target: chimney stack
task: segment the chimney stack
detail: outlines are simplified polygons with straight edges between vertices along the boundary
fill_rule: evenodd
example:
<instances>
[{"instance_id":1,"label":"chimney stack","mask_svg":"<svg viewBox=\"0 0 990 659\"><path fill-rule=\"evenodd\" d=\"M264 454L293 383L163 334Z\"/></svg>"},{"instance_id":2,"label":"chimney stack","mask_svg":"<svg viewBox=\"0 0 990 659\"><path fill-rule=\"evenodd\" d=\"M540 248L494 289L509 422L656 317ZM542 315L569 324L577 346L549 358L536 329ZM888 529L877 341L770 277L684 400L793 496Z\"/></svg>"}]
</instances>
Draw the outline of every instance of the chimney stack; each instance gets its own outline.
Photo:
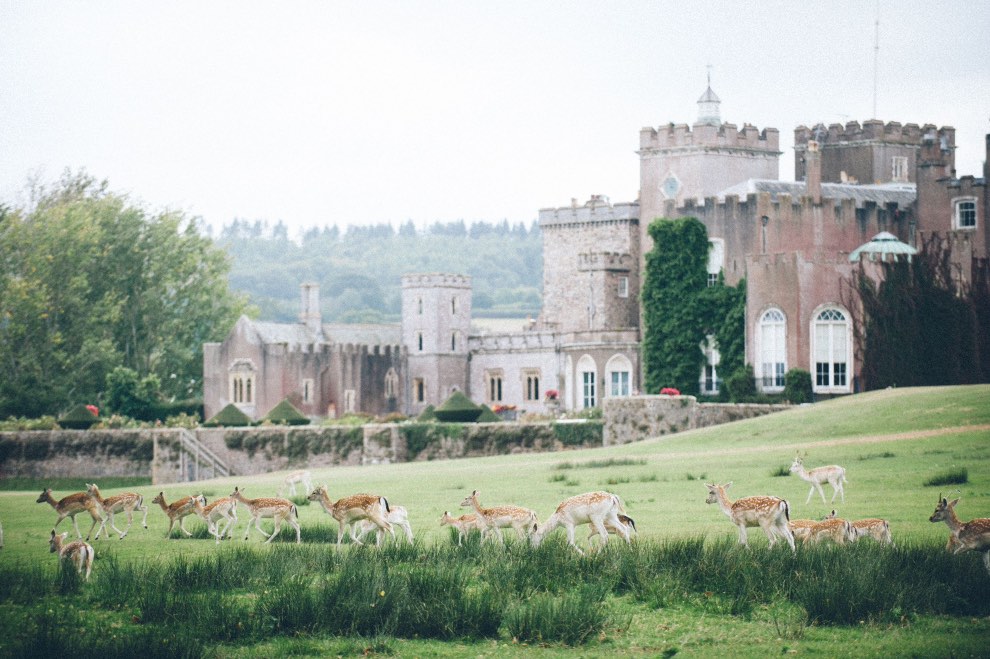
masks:
<instances>
[{"instance_id":1,"label":"chimney stack","mask_svg":"<svg viewBox=\"0 0 990 659\"><path fill-rule=\"evenodd\" d=\"M312 331L316 333L320 333L322 326L322 319L320 310L319 289L319 284L312 282L301 284L301 310L299 316L299 321Z\"/></svg>"},{"instance_id":2,"label":"chimney stack","mask_svg":"<svg viewBox=\"0 0 990 659\"><path fill-rule=\"evenodd\" d=\"M805 171L806 195L810 197L815 205L820 205L822 196L821 183L822 172L821 171L821 154L819 150L819 142L810 139L807 143L807 149L805 153Z\"/></svg>"}]
</instances>

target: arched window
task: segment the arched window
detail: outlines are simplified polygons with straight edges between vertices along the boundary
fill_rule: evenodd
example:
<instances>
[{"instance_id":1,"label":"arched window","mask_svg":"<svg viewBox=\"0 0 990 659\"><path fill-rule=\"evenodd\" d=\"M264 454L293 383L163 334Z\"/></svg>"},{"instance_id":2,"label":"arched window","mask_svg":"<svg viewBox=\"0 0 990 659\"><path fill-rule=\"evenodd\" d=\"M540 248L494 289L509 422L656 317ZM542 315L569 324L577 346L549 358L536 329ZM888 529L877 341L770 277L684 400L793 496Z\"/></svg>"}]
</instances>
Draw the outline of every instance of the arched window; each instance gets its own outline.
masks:
<instances>
[{"instance_id":1,"label":"arched window","mask_svg":"<svg viewBox=\"0 0 990 659\"><path fill-rule=\"evenodd\" d=\"M812 360L815 370L815 391L830 392L849 392L849 365L851 361L850 348L850 324L845 314L837 308L826 308L815 316L812 331Z\"/></svg>"},{"instance_id":2,"label":"arched window","mask_svg":"<svg viewBox=\"0 0 990 659\"><path fill-rule=\"evenodd\" d=\"M759 370L758 376L762 391L776 391L783 390L786 370L786 321L783 312L777 308L771 308L764 312L760 318L757 334L758 338Z\"/></svg>"},{"instance_id":3,"label":"arched window","mask_svg":"<svg viewBox=\"0 0 990 659\"><path fill-rule=\"evenodd\" d=\"M625 355L618 354L612 356L606 364L607 394L610 397L625 397L631 395L631 385L632 365L629 359Z\"/></svg>"},{"instance_id":4,"label":"arched window","mask_svg":"<svg viewBox=\"0 0 990 659\"><path fill-rule=\"evenodd\" d=\"M229 395L230 402L240 405L253 405L255 394L255 380L257 371L250 359L236 359L228 369Z\"/></svg>"},{"instance_id":5,"label":"arched window","mask_svg":"<svg viewBox=\"0 0 990 659\"><path fill-rule=\"evenodd\" d=\"M717 341L714 335L707 335L705 341L699 345L704 357L704 363L703 370L700 381L700 392L704 395L717 395L719 391L719 382L717 368L720 362L720 356Z\"/></svg>"},{"instance_id":6,"label":"arched window","mask_svg":"<svg viewBox=\"0 0 990 659\"><path fill-rule=\"evenodd\" d=\"M583 409L596 407L598 402L597 393L597 379L596 381L597 367L593 358L588 355L583 355L579 360L577 366L578 376L578 380L580 388L580 402Z\"/></svg>"},{"instance_id":7,"label":"arched window","mask_svg":"<svg viewBox=\"0 0 990 659\"><path fill-rule=\"evenodd\" d=\"M386 374L384 382L385 398L393 398L397 397L398 385L399 379L397 373L394 368L390 368Z\"/></svg>"},{"instance_id":8,"label":"arched window","mask_svg":"<svg viewBox=\"0 0 990 659\"><path fill-rule=\"evenodd\" d=\"M724 266L724 241L720 239L711 239L707 265L707 283L709 287L717 285L719 275Z\"/></svg>"}]
</instances>

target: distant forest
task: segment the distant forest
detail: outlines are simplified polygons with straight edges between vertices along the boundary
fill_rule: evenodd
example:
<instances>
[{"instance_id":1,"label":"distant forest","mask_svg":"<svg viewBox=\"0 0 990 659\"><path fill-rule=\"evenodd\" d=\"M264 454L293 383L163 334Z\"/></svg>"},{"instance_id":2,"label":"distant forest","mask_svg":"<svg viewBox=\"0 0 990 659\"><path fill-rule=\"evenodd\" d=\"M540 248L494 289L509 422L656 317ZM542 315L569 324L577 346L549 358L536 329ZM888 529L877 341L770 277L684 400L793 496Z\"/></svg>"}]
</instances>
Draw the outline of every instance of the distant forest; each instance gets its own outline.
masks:
<instances>
[{"instance_id":1,"label":"distant forest","mask_svg":"<svg viewBox=\"0 0 990 659\"><path fill-rule=\"evenodd\" d=\"M535 317L541 310L542 260L542 237L538 225L477 222L467 225L463 220L434 224L425 229L417 229L410 220L396 229L390 225L348 226L343 232L335 226L308 229L298 240L290 239L287 227L280 222L271 227L267 222L237 220L223 227L214 239L231 257L230 287L247 295L260 320L291 322L297 320L300 308L300 284L312 281L319 283L323 322L398 322L401 311L401 276L421 272L444 272L471 275L473 288L473 315L477 317Z\"/></svg>"}]
</instances>

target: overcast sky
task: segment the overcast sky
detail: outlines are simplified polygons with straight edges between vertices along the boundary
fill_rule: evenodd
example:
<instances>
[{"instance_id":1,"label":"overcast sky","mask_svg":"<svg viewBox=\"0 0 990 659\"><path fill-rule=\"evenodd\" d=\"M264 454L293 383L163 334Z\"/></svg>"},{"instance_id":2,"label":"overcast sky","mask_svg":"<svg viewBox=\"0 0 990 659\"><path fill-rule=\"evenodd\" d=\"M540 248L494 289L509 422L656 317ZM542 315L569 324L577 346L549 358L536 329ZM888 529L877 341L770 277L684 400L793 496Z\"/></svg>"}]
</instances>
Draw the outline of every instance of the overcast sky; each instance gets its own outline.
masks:
<instances>
[{"instance_id":1,"label":"overcast sky","mask_svg":"<svg viewBox=\"0 0 990 659\"><path fill-rule=\"evenodd\" d=\"M796 126L873 118L875 1L844 2L492 1L319 2L91 1L0 0L0 200L22 204L28 178L57 179L65 169L84 169L151 210L180 209L218 228L236 218L284 221L294 232L310 226L466 220L525 222L535 220L538 210L603 193L615 201L636 200L639 182L638 141L641 127L694 122L710 63L713 88L722 100L722 120L781 130L781 178L793 179L793 131ZM877 118L957 128L957 172L982 176L984 137L990 130L990 11L988 2L880 1Z\"/></svg>"}]
</instances>

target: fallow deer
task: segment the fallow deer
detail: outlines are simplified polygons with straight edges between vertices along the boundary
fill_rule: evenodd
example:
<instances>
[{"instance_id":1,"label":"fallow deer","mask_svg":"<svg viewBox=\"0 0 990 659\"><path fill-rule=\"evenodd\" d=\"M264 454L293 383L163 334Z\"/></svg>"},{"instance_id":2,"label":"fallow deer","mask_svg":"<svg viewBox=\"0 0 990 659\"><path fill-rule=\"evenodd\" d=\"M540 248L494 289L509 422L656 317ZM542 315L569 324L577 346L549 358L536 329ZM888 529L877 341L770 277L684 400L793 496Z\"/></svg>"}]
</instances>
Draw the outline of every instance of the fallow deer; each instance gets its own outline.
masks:
<instances>
[{"instance_id":1,"label":"fallow deer","mask_svg":"<svg viewBox=\"0 0 990 659\"><path fill-rule=\"evenodd\" d=\"M335 502L329 497L326 485L321 485L308 495L308 500L318 502L329 515L338 521L339 527L337 545L341 543L345 532L350 525L361 520L370 520L377 528L390 534L394 537L394 530L386 517L390 510L387 500L382 496L367 494L358 494L345 497ZM352 539L360 545L361 541L352 535ZM383 541L380 534L377 539L379 544Z\"/></svg>"},{"instance_id":2,"label":"fallow deer","mask_svg":"<svg viewBox=\"0 0 990 659\"><path fill-rule=\"evenodd\" d=\"M208 504L204 495L193 496L195 512L207 523L209 532L215 537L218 545L224 536L228 536L237 521L236 507L237 501L231 497L221 497ZM219 529L220 520L226 520L223 528Z\"/></svg>"},{"instance_id":3,"label":"fallow deer","mask_svg":"<svg viewBox=\"0 0 990 659\"><path fill-rule=\"evenodd\" d=\"M296 484L303 486L303 494L309 493L313 489L311 473L307 470L304 469L291 472L287 474L283 482L283 486L279 490L278 495L282 496L287 486L289 490L289 496L296 496Z\"/></svg>"},{"instance_id":4,"label":"fallow deer","mask_svg":"<svg viewBox=\"0 0 990 659\"><path fill-rule=\"evenodd\" d=\"M140 494L128 492L119 494L104 498L96 484L87 484L87 494L97 502L105 513L105 518L94 536L94 540L99 539L102 531L109 539L109 533L106 529L107 522L122 540L128 533L133 521L133 511L138 510L143 512L142 526L147 529L147 520L148 508L143 505L143 498ZM127 528L122 532L114 525L114 514L125 511L127 515Z\"/></svg>"},{"instance_id":5,"label":"fallow deer","mask_svg":"<svg viewBox=\"0 0 990 659\"><path fill-rule=\"evenodd\" d=\"M92 523L86 538L88 542L93 530L98 524L102 524L103 520L98 503L93 500L86 492L79 492L68 495L57 501L52 495L52 491L49 487L43 491L35 503L49 503L59 515L52 531L57 529L58 525L67 517L71 518L77 537L81 539L82 535L77 524L76 515L86 511L92 518Z\"/></svg>"},{"instance_id":6,"label":"fallow deer","mask_svg":"<svg viewBox=\"0 0 990 659\"><path fill-rule=\"evenodd\" d=\"M464 539L472 530L478 530L484 536L486 529L484 525L475 514L465 514L455 518L450 515L449 511L445 511L440 520L440 526L449 525L458 530L458 546L461 546Z\"/></svg>"},{"instance_id":7,"label":"fallow deer","mask_svg":"<svg viewBox=\"0 0 990 659\"><path fill-rule=\"evenodd\" d=\"M478 500L479 491L475 490L461 502L460 506L473 508L479 520L489 532L495 534L500 543L505 543L501 533L502 528L514 528L521 539L525 539L536 531L538 522L537 514L532 510L520 506L506 505L489 508L482 507Z\"/></svg>"},{"instance_id":8,"label":"fallow deer","mask_svg":"<svg viewBox=\"0 0 990 659\"><path fill-rule=\"evenodd\" d=\"M544 524L540 525L533 536L533 543L538 546L546 536L560 526L565 527L568 543L580 553L584 553L575 543L575 527L584 524L590 524L596 534L601 537L603 545L608 542L608 527L614 528L618 535L629 544L630 540L629 531L619 516L623 511L623 501L617 495L603 491L596 491L574 496L562 502Z\"/></svg>"},{"instance_id":9,"label":"fallow deer","mask_svg":"<svg viewBox=\"0 0 990 659\"><path fill-rule=\"evenodd\" d=\"M876 518L860 519L851 522L851 523L859 538L868 537L872 538L881 544L894 546L890 530L888 521L883 519Z\"/></svg>"},{"instance_id":10,"label":"fallow deer","mask_svg":"<svg viewBox=\"0 0 990 659\"><path fill-rule=\"evenodd\" d=\"M725 485L705 484L709 491L706 503L710 504L717 503L721 509L738 528L740 543L747 547L747 527L759 526L765 533L772 548L778 536L783 537L794 552L794 537L788 526L789 516L789 506L786 500L773 496L755 496L745 497L733 502L727 497L726 490L733 485L731 481Z\"/></svg>"},{"instance_id":11,"label":"fallow deer","mask_svg":"<svg viewBox=\"0 0 990 659\"><path fill-rule=\"evenodd\" d=\"M165 538L168 539L171 537L171 532L176 522L178 522L180 530L191 538L192 534L184 528L184 518L195 513L195 504L194 497L188 496L179 499L170 504L166 502L163 492L160 492L151 502L155 504L158 504L169 519L169 526Z\"/></svg>"},{"instance_id":12,"label":"fallow deer","mask_svg":"<svg viewBox=\"0 0 990 659\"><path fill-rule=\"evenodd\" d=\"M245 539L247 541L253 523L258 532L266 536L266 543L270 543L280 533L282 521L286 521L296 530L296 542L301 544L301 531L298 521L298 514L296 506L289 500L281 498L260 498L250 499L245 497L242 492L236 486L234 491L229 496L245 506L251 516L246 528ZM274 522L274 529L270 537L261 527L262 518L272 518Z\"/></svg>"},{"instance_id":13,"label":"fallow deer","mask_svg":"<svg viewBox=\"0 0 990 659\"><path fill-rule=\"evenodd\" d=\"M402 529L409 544L413 544L414 540L407 509L399 505L394 505L383 515L392 527L398 527ZM357 522L351 527L352 531L351 536L359 544L369 533L377 532L376 544L380 545L384 537L385 531L380 528L372 520L364 519Z\"/></svg>"},{"instance_id":14,"label":"fallow deer","mask_svg":"<svg viewBox=\"0 0 990 659\"><path fill-rule=\"evenodd\" d=\"M84 575L85 580L89 579L95 554L92 546L81 540L66 542L69 533L56 534L52 529L50 539L50 553L57 553L61 562L68 561L74 563L79 572Z\"/></svg>"},{"instance_id":15,"label":"fallow deer","mask_svg":"<svg viewBox=\"0 0 990 659\"><path fill-rule=\"evenodd\" d=\"M837 494L841 495L841 499L844 504L844 490L843 485L846 481L844 467L833 465L818 467L809 471L805 470L802 460L799 456L796 456L789 470L811 484L806 503L807 505L816 489L820 495L824 505L825 499L822 484L827 482L834 488L831 500L834 504L834 499Z\"/></svg>"},{"instance_id":16,"label":"fallow deer","mask_svg":"<svg viewBox=\"0 0 990 659\"><path fill-rule=\"evenodd\" d=\"M811 527L807 541L816 544L824 540L828 539L841 546L849 542L854 542L858 538L858 534L849 521L836 517L826 519L815 524Z\"/></svg>"},{"instance_id":17,"label":"fallow deer","mask_svg":"<svg viewBox=\"0 0 990 659\"><path fill-rule=\"evenodd\" d=\"M989 574L990 572L990 518L976 518L968 522L962 522L958 517L954 509L960 498L950 501L940 496L940 499L930 519L931 523L944 522L949 528L955 541L955 546L952 552L958 554L967 551L976 551L983 553L983 561Z\"/></svg>"}]
</instances>

